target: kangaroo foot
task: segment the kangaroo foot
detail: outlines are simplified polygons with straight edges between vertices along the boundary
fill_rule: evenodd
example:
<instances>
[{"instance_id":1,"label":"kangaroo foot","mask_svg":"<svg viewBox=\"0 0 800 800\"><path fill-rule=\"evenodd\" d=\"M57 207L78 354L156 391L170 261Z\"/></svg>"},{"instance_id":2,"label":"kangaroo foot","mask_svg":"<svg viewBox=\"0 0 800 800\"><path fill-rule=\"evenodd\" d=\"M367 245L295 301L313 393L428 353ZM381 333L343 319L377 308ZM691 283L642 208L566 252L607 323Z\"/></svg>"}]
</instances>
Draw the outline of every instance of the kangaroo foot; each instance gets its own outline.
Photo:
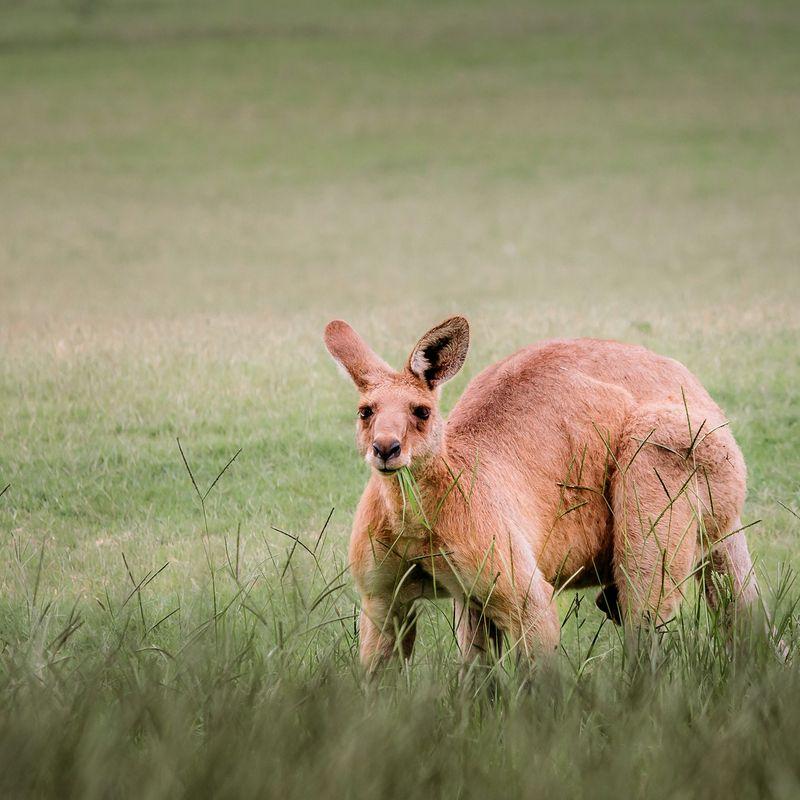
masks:
<instances>
[{"instance_id":1,"label":"kangaroo foot","mask_svg":"<svg viewBox=\"0 0 800 800\"><path fill-rule=\"evenodd\" d=\"M596 606L611 620L618 625L622 625L622 616L618 596L618 591L615 584L610 585L602 588L595 601Z\"/></svg>"}]
</instances>

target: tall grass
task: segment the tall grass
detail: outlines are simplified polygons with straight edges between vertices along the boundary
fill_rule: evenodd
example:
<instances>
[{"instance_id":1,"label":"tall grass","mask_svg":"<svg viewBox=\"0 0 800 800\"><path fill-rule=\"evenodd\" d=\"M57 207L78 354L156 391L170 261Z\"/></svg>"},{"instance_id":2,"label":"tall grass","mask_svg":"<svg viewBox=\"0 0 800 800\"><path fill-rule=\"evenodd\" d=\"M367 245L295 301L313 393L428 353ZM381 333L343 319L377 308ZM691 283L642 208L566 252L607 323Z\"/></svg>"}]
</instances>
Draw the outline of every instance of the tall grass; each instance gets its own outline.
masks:
<instances>
[{"instance_id":1,"label":"tall grass","mask_svg":"<svg viewBox=\"0 0 800 800\"><path fill-rule=\"evenodd\" d=\"M199 500L196 548L205 548L207 580L173 599L158 589L171 564L134 564L121 552L125 581L90 601L51 600L40 581L50 557L45 547L13 537L5 541L3 557L12 563L25 613L9 601L2 608L4 638L0 676L0 791L4 797L444 797L795 797L800 789L799 717L800 673L793 659L782 665L759 628L739 630L732 648L719 622L695 596L676 620L627 651L616 631L577 593L562 615L564 641L558 659L538 669L532 682L507 662L494 693L466 690L458 679L458 655L446 606L423 605L417 653L409 669L394 664L377 683L366 683L357 664L356 608L342 554L325 539L329 517L315 531L232 532L211 538L205 502L214 488L235 477L232 458L206 491L200 489L182 448L189 488ZM792 655L796 648L796 594L791 573L783 572L768 586L766 599Z\"/></svg>"}]
</instances>

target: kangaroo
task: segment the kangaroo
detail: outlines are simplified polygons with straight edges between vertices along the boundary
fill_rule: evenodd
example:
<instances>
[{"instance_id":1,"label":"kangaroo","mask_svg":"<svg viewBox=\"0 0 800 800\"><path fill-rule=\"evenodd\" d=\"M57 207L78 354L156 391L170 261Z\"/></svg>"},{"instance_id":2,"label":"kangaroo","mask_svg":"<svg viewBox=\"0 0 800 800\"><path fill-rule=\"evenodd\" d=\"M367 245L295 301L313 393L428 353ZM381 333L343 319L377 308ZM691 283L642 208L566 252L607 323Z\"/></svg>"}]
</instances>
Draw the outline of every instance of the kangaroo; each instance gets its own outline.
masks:
<instances>
[{"instance_id":1,"label":"kangaroo","mask_svg":"<svg viewBox=\"0 0 800 800\"><path fill-rule=\"evenodd\" d=\"M451 597L453 601L458 644L465 666L506 646L533 660L559 647L560 626L554 598L559 589L601 586L597 604L615 621L634 626L647 618L660 625L673 615L693 574L704 575L705 598L712 608L728 615L755 602L758 591L740 518L745 497L746 467L723 413L694 375L680 363L635 345L590 339L544 341L525 348L488 367L472 380L445 422L438 408L441 386L462 368L469 345L469 324L463 316L453 316L426 332L413 348L403 369L396 371L375 354L347 322L334 320L325 327L324 344L359 390L356 447L373 470L356 510L348 559L362 603L359 622L361 662L372 673L396 654L409 660L414 645L416 605L421 598ZM732 591L734 604L725 603L724 587ZM704 557L711 569L697 569Z\"/></svg>"}]
</instances>

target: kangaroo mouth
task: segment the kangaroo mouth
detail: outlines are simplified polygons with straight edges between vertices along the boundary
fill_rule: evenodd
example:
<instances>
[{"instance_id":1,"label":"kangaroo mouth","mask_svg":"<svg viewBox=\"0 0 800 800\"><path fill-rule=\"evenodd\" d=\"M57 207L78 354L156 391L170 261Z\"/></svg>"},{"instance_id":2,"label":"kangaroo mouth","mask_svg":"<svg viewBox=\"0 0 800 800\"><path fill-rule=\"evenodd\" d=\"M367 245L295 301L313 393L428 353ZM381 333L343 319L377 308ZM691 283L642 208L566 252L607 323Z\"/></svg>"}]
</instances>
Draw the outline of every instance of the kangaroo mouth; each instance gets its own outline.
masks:
<instances>
[{"instance_id":1,"label":"kangaroo mouth","mask_svg":"<svg viewBox=\"0 0 800 800\"><path fill-rule=\"evenodd\" d=\"M403 467L407 465L407 459L401 455L392 457L388 459L379 458L371 454L366 459L367 462L374 470L383 475L392 475L400 471Z\"/></svg>"},{"instance_id":2,"label":"kangaroo mouth","mask_svg":"<svg viewBox=\"0 0 800 800\"><path fill-rule=\"evenodd\" d=\"M386 475L390 475L398 472L401 467L387 467L376 467L376 470L380 473Z\"/></svg>"}]
</instances>

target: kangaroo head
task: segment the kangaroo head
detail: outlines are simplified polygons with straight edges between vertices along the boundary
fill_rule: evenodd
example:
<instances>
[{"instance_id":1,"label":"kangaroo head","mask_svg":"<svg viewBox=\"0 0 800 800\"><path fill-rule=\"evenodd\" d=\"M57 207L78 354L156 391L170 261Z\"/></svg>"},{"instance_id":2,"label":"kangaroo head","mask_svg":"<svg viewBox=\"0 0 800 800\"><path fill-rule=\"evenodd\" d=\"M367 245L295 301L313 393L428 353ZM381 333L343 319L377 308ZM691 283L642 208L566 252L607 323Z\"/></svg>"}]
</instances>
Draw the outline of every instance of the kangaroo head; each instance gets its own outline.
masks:
<instances>
[{"instance_id":1,"label":"kangaroo head","mask_svg":"<svg viewBox=\"0 0 800 800\"><path fill-rule=\"evenodd\" d=\"M414 347L403 370L395 371L376 355L350 325L340 320L334 320L327 325L324 336L325 344L334 359L352 380L360 393L356 438L359 452L374 469L383 474L390 474L405 466L414 467L441 453L443 438L443 421L438 407L439 387L458 372L465 360L469 343L469 326L465 317L457 316L448 319L427 332Z\"/></svg>"}]
</instances>

